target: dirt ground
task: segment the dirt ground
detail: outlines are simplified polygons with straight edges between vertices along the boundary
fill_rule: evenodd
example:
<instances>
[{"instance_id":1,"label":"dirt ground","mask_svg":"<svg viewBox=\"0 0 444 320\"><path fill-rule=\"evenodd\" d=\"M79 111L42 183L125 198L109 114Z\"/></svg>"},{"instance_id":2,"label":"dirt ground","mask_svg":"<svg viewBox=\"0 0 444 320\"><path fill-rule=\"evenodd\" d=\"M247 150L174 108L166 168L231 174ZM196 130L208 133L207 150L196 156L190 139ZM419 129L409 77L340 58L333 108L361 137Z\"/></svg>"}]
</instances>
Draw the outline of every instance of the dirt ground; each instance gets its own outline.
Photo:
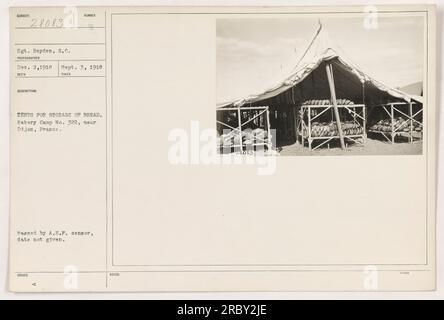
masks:
<instances>
[{"instance_id":1,"label":"dirt ground","mask_svg":"<svg viewBox=\"0 0 444 320\"><path fill-rule=\"evenodd\" d=\"M414 141L413 143L403 142L399 142L392 144L387 141L378 140L370 138L367 139L364 146L357 144L349 145L347 149L343 150L336 144L327 149L327 146L323 146L315 150L309 151L307 146L305 147L298 143L291 145L282 147L282 150L279 152L281 156L320 156L324 155L328 156L345 155L418 155L422 154L422 141Z\"/></svg>"}]
</instances>

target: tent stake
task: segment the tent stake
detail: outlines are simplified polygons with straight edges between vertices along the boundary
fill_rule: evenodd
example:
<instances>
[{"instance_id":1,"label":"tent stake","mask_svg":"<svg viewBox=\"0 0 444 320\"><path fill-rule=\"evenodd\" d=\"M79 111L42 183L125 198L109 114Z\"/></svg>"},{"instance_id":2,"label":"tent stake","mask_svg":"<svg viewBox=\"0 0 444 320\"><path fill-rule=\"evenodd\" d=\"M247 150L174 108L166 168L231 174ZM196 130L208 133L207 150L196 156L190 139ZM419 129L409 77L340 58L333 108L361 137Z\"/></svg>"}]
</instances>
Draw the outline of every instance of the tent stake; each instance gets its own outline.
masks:
<instances>
[{"instance_id":1,"label":"tent stake","mask_svg":"<svg viewBox=\"0 0 444 320\"><path fill-rule=\"evenodd\" d=\"M332 71L332 67L331 63L327 63L329 64L326 64L327 77L328 79L331 96L331 98L334 110L340 141L341 147L341 149L345 150L345 145L343 133L337 105L335 89L334 81Z\"/></svg>"}]
</instances>

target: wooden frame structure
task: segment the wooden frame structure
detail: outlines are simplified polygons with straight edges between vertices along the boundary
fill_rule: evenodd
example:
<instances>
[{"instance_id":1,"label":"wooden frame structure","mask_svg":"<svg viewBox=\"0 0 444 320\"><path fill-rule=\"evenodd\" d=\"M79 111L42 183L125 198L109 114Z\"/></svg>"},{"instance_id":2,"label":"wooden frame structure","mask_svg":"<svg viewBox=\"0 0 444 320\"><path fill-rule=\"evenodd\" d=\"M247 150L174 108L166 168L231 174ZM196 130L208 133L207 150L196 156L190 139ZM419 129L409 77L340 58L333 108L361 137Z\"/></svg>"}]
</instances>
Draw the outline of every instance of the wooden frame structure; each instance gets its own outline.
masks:
<instances>
[{"instance_id":1,"label":"wooden frame structure","mask_svg":"<svg viewBox=\"0 0 444 320\"><path fill-rule=\"evenodd\" d=\"M309 150L314 150L324 145L334 139L340 139L340 135L328 136L312 136L312 128L313 122L326 112L333 109L335 106L331 105L305 105L301 106L299 116L299 134L301 138L301 143L304 147L306 140L308 143ZM359 128L362 128L362 134L344 134L342 131L343 138L363 145L366 139L366 108L364 104L351 104L349 105L337 105L338 111L338 118L339 116L339 110L345 110L353 117L353 122L359 125ZM320 144L313 148L312 145L315 140L324 140ZM312 117L312 111L317 109L317 114ZM360 138L363 141L359 141Z\"/></svg>"},{"instance_id":2,"label":"wooden frame structure","mask_svg":"<svg viewBox=\"0 0 444 320\"><path fill-rule=\"evenodd\" d=\"M422 106L416 113L413 113L413 104L417 104L414 102L395 102L376 106L373 107L381 107L387 114L390 120L391 126L391 131L383 131L370 129L369 132L377 133L380 134L390 142L395 144L395 136L403 136L407 135L410 144L414 141L413 132L413 123L415 122L422 125L422 122L417 119L423 112ZM398 115L402 115L408 118L396 127L395 123L395 117ZM408 111L404 112L400 110L402 106L403 107L408 107ZM409 125L409 131L404 131L405 125Z\"/></svg>"},{"instance_id":3,"label":"wooden frame structure","mask_svg":"<svg viewBox=\"0 0 444 320\"><path fill-rule=\"evenodd\" d=\"M258 137L254 137L261 142L255 142L247 147L267 146L268 150L272 150L272 138L271 131L269 110L269 106L246 106L238 107L219 108L215 110L218 112L237 111L237 115L238 125L235 127L226 123L217 120L217 123L227 128L232 130L233 134L237 134L239 138L239 144L235 145L227 146L226 148L236 149L237 148L241 151L247 146L243 145L242 136L243 131L242 128L249 123L262 116L265 115L266 119L266 125L267 137L264 139ZM242 112L246 111L252 112L255 114L246 121L242 123Z\"/></svg>"}]
</instances>

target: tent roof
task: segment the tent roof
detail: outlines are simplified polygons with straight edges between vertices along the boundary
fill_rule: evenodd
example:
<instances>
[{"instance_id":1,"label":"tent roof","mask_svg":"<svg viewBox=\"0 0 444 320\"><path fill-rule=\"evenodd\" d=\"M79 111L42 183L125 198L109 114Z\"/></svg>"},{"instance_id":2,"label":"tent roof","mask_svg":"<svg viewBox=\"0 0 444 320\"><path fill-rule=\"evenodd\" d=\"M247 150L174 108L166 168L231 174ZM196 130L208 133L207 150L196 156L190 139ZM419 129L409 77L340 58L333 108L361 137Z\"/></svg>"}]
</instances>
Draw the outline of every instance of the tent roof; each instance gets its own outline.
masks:
<instances>
[{"instance_id":1,"label":"tent roof","mask_svg":"<svg viewBox=\"0 0 444 320\"><path fill-rule=\"evenodd\" d=\"M370 84L379 90L386 93L395 98L410 102L412 99L421 102L411 95L383 84L362 71L353 64L338 53L341 49L336 48L331 44L328 36L321 23L315 36L295 67L291 74L277 84L261 93L250 95L244 98L224 103L218 104L217 107L220 108L232 106L238 107L248 103L249 104L265 100L274 97L299 84L325 61L337 60L345 70L358 78L361 83Z\"/></svg>"},{"instance_id":2,"label":"tent roof","mask_svg":"<svg viewBox=\"0 0 444 320\"><path fill-rule=\"evenodd\" d=\"M421 80L420 82L412 83L411 84L398 88L402 91L408 94L418 96L422 96L423 94L423 83Z\"/></svg>"}]
</instances>

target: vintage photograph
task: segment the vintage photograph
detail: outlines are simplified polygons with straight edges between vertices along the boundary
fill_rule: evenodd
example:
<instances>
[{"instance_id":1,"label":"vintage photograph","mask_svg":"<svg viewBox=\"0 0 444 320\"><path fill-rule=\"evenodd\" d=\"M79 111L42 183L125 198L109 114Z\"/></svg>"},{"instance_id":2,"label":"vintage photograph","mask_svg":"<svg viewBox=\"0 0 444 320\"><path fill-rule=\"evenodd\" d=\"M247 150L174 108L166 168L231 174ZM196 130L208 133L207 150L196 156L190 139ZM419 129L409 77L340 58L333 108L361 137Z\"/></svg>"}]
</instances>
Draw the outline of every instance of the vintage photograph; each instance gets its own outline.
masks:
<instances>
[{"instance_id":1,"label":"vintage photograph","mask_svg":"<svg viewBox=\"0 0 444 320\"><path fill-rule=\"evenodd\" d=\"M383 16L374 13L370 15L350 16L328 16L298 15L294 17L250 19L217 19L217 125L219 149L220 153L228 153L261 150L271 150L278 155L422 155L423 123L424 59L425 55L424 32L424 16L415 15Z\"/></svg>"}]
</instances>

